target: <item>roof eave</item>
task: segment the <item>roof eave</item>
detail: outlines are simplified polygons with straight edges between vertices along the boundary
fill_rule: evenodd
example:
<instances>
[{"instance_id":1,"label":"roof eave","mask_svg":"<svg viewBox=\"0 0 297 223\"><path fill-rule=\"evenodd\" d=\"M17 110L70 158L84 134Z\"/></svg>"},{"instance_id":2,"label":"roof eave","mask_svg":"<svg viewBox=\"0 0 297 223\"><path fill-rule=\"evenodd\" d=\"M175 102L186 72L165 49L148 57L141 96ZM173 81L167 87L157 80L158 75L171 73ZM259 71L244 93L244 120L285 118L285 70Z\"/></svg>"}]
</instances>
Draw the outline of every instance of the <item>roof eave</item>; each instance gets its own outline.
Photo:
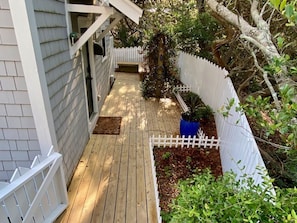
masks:
<instances>
[{"instance_id":1,"label":"roof eave","mask_svg":"<svg viewBox=\"0 0 297 223\"><path fill-rule=\"evenodd\" d=\"M123 14L129 18L137 24L139 24L139 21L142 16L143 12L143 10L129 0L109 0L109 3Z\"/></svg>"}]
</instances>

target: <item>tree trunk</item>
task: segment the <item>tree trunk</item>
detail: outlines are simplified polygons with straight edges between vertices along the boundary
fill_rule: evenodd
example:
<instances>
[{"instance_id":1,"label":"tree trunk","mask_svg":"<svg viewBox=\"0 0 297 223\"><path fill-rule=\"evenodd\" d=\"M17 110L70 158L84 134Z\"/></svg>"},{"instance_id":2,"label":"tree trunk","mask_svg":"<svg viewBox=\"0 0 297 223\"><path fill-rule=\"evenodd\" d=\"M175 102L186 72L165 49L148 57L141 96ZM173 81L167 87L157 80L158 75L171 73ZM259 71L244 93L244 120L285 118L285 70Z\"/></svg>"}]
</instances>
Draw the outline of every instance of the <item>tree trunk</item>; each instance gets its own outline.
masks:
<instances>
[{"instance_id":1,"label":"tree trunk","mask_svg":"<svg viewBox=\"0 0 297 223\"><path fill-rule=\"evenodd\" d=\"M259 2L257 0L253 0L251 4L251 15L253 20L256 25L255 27L251 25L241 16L236 14L231 11L226 7L220 3L215 0L205 0L208 7L216 13L222 18L239 29L241 33L240 37L251 43L255 46L259 48L259 49L263 54L267 62L270 63L275 58L280 58L281 56L278 51L277 47L274 44L272 40L272 36L269 29L269 24L263 19L258 10L258 6ZM284 67L281 74L274 74L274 77L279 87L280 87L286 84L293 85L294 81L286 76L286 68Z\"/></svg>"},{"instance_id":2,"label":"tree trunk","mask_svg":"<svg viewBox=\"0 0 297 223\"><path fill-rule=\"evenodd\" d=\"M161 98L162 92L161 92L163 85L163 81L162 83L164 72L164 50L165 38L163 34L162 33L159 37L158 44L158 61L157 78L156 95L157 98Z\"/></svg>"}]
</instances>

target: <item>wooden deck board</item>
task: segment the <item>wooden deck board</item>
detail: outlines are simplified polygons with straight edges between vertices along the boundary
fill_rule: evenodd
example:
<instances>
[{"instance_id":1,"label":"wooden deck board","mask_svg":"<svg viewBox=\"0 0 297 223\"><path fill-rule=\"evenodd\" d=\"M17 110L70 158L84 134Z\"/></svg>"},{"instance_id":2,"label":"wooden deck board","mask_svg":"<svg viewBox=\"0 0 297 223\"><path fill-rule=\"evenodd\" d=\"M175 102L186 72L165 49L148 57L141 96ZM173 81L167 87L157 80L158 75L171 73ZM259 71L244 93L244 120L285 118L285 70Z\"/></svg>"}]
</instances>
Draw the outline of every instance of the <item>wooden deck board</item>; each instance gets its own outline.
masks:
<instances>
[{"instance_id":1,"label":"wooden deck board","mask_svg":"<svg viewBox=\"0 0 297 223\"><path fill-rule=\"evenodd\" d=\"M102 110L100 116L122 116L121 131L120 135L92 135L78 165L68 189L69 201L69 205L67 209L56 222L83 222L87 223L90 222L107 223L111 222L128 223L153 223L157 222L157 214L155 196L155 192L152 175L152 170L149 147L149 136L154 135L166 135L175 134L178 130L179 116L180 110L174 103L168 107L163 103L155 99L144 100L141 96L139 85L139 78L137 74L116 73L116 81L110 94L106 99Z\"/></svg>"}]
</instances>

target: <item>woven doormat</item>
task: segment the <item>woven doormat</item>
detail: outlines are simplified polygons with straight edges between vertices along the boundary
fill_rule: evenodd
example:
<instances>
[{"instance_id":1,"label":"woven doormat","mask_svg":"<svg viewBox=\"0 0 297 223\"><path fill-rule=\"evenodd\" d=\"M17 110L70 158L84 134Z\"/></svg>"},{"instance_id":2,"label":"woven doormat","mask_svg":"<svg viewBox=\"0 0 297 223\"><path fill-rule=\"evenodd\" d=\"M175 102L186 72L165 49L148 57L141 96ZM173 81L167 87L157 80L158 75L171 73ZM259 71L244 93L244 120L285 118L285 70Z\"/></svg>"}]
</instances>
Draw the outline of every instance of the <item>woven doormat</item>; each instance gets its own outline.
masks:
<instances>
[{"instance_id":1,"label":"woven doormat","mask_svg":"<svg viewBox=\"0 0 297 223\"><path fill-rule=\"evenodd\" d=\"M118 135L120 134L120 130L121 122L122 117L99 117L94 130L93 129L93 134L103 134L114 135Z\"/></svg>"}]
</instances>

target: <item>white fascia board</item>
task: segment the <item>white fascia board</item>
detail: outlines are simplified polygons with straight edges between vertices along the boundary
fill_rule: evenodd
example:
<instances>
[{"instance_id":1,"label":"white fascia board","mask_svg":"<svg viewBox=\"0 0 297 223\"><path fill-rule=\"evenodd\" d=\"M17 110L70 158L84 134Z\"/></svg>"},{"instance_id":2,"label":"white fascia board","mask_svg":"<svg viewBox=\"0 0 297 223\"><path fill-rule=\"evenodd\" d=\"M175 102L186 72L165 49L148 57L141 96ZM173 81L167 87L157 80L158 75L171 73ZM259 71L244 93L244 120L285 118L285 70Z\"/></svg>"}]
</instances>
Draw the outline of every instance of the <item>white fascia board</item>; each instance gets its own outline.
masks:
<instances>
[{"instance_id":1,"label":"white fascia board","mask_svg":"<svg viewBox=\"0 0 297 223\"><path fill-rule=\"evenodd\" d=\"M139 20L141 16L142 17L143 10L129 0L109 0L109 3L114 7L137 24L139 24Z\"/></svg>"}]
</instances>

